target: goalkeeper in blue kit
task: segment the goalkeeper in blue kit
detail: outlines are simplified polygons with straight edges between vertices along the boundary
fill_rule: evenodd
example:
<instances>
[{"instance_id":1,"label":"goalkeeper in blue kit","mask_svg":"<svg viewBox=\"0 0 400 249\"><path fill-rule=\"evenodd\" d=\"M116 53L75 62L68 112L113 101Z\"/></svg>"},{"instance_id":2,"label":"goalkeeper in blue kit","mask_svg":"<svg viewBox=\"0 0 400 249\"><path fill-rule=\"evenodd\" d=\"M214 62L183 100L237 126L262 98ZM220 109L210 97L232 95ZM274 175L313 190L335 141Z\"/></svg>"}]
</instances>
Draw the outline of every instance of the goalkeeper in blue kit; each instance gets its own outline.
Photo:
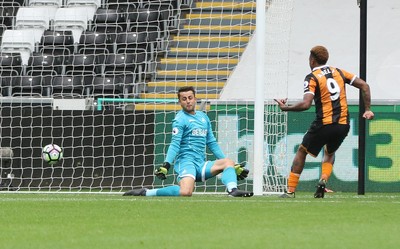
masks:
<instances>
[{"instance_id":1,"label":"goalkeeper in blue kit","mask_svg":"<svg viewBox=\"0 0 400 249\"><path fill-rule=\"evenodd\" d=\"M222 173L222 183L226 186L229 196L236 197L252 197L254 192L239 190L236 181L245 179L248 175L249 171L245 168L243 164L237 164L232 160L225 157L213 134L211 127L211 123L208 117L204 112L195 110L196 104L195 89L189 86L183 87L178 90L178 99L181 106L182 110L178 112L173 122L172 129L172 139L163 165L155 170L155 175L162 180L165 180L169 169L174 161L174 169L177 175L179 185L169 186L157 189L148 189L144 188L131 190L125 193L124 196L192 196L195 186L195 182L204 181L217 175ZM217 159L214 161L206 161L206 146L210 149Z\"/></svg>"}]
</instances>

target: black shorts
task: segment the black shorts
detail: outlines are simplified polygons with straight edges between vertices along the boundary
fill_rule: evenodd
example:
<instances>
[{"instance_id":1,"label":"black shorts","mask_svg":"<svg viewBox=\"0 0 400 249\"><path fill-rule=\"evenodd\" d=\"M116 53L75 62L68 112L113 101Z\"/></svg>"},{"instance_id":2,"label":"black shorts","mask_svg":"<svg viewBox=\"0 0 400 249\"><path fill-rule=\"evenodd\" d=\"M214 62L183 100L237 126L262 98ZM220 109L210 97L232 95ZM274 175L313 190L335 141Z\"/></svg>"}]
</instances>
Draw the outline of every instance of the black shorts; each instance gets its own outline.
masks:
<instances>
[{"instance_id":1,"label":"black shorts","mask_svg":"<svg viewBox=\"0 0 400 249\"><path fill-rule=\"evenodd\" d=\"M323 125L318 127L313 124L304 136L303 138L302 145L307 151L307 153L314 157L317 157L322 148L326 145L326 149L328 154L334 153L340 146L344 140L348 133L351 125L345 124L335 124Z\"/></svg>"}]
</instances>

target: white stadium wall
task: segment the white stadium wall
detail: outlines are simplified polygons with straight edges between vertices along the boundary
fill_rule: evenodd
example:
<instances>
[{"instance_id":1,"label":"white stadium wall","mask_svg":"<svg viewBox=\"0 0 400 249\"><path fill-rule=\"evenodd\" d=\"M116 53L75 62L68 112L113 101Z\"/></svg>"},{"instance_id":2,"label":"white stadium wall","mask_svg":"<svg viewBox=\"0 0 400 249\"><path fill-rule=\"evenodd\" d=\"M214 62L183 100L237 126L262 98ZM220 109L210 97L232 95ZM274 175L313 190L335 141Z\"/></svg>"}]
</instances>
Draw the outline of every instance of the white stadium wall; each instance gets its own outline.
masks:
<instances>
[{"instance_id":1,"label":"white stadium wall","mask_svg":"<svg viewBox=\"0 0 400 249\"><path fill-rule=\"evenodd\" d=\"M360 24L360 10L357 4L357 0L302 0L295 1L291 23L290 44L289 52L288 95L289 99L302 99L303 78L310 72L308 64L309 49L315 45L325 45L330 52L329 65L340 67L359 75L359 46ZM400 84L398 74L400 67L400 1L396 0L368 0L367 80L371 87L373 101L392 100L396 101L400 100ZM255 61L256 49L254 36L243 55L239 64L231 76L222 95L222 99L239 99L248 100L254 98L255 76ZM349 86L348 99L358 101L358 91ZM266 94L267 99L271 97Z\"/></svg>"}]
</instances>

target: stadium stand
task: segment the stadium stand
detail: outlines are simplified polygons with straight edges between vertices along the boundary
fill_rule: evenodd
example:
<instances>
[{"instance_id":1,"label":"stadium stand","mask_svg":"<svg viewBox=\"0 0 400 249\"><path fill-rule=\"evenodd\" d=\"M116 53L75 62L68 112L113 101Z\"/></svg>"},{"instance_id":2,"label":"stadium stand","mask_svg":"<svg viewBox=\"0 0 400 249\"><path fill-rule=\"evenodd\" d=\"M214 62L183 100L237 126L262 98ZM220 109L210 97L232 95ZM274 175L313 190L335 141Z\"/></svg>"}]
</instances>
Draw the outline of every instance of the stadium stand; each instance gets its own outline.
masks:
<instances>
[{"instance_id":1,"label":"stadium stand","mask_svg":"<svg viewBox=\"0 0 400 249\"><path fill-rule=\"evenodd\" d=\"M59 93L65 90L68 94L75 93L84 96L97 96L102 86L114 95L131 96L146 98L169 97L169 93L175 91L177 87L187 84L192 84L198 88L199 93L204 94L207 99L219 97L219 93L237 63L255 27L247 23L255 23L255 3L227 3L203 1L151 0L37 0L19 1L3 1L0 5L0 28L1 54L5 56L20 53L19 59L13 59L11 64L0 63L0 74L6 76L58 76L56 80L51 80L58 85L48 93ZM30 81L36 83L45 81L35 78ZM109 88L110 83L118 84L114 89ZM3 95L13 93L9 91L2 91ZM71 88L78 85L77 90Z\"/></svg>"},{"instance_id":2,"label":"stadium stand","mask_svg":"<svg viewBox=\"0 0 400 249\"><path fill-rule=\"evenodd\" d=\"M165 57L159 60L155 77L147 84L147 93L141 94L141 98L175 98L174 93L177 87L188 85L192 85L196 87L198 92L202 98L207 99L219 98L219 95L225 83L236 66L255 28L255 2L239 2L209 1L206 0L195 2L190 12L184 15L176 35L173 36L166 53ZM137 105L137 109L143 108Z\"/></svg>"}]
</instances>

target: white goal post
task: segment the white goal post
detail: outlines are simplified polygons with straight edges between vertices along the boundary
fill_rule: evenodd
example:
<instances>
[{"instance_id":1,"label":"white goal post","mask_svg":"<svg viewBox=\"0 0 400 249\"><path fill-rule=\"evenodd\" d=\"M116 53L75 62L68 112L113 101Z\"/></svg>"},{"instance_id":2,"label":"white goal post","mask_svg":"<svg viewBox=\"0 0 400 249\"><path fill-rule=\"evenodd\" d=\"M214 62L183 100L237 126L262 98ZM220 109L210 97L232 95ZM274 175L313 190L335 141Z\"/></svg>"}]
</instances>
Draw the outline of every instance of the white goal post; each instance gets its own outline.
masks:
<instances>
[{"instance_id":1,"label":"white goal post","mask_svg":"<svg viewBox=\"0 0 400 249\"><path fill-rule=\"evenodd\" d=\"M19 33L19 37L2 37L4 41L13 41L11 45L3 41L0 50L0 147L12 149L11 163L6 166L0 165L0 191L39 192L121 193L132 188L156 188L177 183L172 169L167 180L162 182L154 177L154 169L163 162L171 137L171 123L179 107L175 94L180 87L190 85L197 89L198 108L208 113L217 139L226 156L251 169L249 178L238 183L241 189L254 191L256 195L280 193L285 190L287 169L286 150L287 115L278 109L272 98L287 98L287 90L289 39L293 0L195 0L191 1L171 0L147 1L103 0L100 6L80 1L79 6L64 6L26 1L20 8L32 8L22 13L35 13L34 8L40 8L42 13L56 13L58 8L87 8L96 10L94 16L76 17L87 21L80 29L66 20L58 20L62 28L49 25L49 29L43 29L36 15L22 17L29 27L20 20L19 25L6 28L18 30L1 34ZM42 147L52 143L62 146L64 158L58 164L48 165L41 158ZM227 192L219 176L204 183L197 183L195 192L209 194ZM27 28L42 36L34 44L18 43ZM59 19L63 16L46 16L45 20ZM208 158L212 160L213 156L207 151ZM23 60L20 52L24 48Z\"/></svg>"}]
</instances>

